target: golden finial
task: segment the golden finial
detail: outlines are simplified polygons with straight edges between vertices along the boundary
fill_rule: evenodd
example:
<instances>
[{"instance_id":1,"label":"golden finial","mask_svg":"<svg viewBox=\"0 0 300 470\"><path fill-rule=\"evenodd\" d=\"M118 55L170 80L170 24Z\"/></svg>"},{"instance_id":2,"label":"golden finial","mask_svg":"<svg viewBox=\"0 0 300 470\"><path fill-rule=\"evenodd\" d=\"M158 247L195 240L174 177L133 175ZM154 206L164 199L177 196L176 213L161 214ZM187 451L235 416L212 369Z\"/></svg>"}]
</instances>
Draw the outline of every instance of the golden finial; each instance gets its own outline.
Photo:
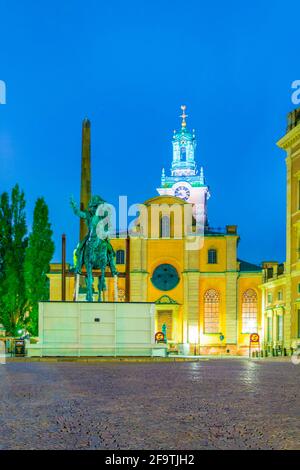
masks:
<instances>
[{"instance_id":1,"label":"golden finial","mask_svg":"<svg viewBox=\"0 0 300 470\"><path fill-rule=\"evenodd\" d=\"M181 124L183 128L186 127L186 123L185 118L189 116L186 113L185 115L186 105L181 105L182 115L180 116L182 119L182 124Z\"/></svg>"}]
</instances>

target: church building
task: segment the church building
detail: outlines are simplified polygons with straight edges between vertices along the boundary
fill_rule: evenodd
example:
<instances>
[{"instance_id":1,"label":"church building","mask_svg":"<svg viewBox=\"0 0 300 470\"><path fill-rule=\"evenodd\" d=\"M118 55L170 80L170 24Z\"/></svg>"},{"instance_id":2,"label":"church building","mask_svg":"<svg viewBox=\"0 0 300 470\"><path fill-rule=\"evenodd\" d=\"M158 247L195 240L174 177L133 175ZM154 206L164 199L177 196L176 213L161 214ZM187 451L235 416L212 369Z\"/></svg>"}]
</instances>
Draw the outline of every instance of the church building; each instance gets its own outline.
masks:
<instances>
[{"instance_id":1,"label":"church building","mask_svg":"<svg viewBox=\"0 0 300 470\"><path fill-rule=\"evenodd\" d=\"M163 169L157 195L144 202L142 212L134 230L126 236L117 235L111 241L116 253L116 260L118 272L118 302L155 302L155 329L158 333L165 324L169 351L184 351L193 354L210 354L247 355L249 351L249 335L254 332L263 335L262 312L262 292L260 288L263 268L238 258L239 235L236 225L228 225L223 229L214 229L209 225L207 213L207 202L210 196L209 188L205 180L203 166L198 170L196 160L196 134L187 128L185 106L182 106L181 124L179 129L173 133L172 142L173 156L169 173ZM62 300L61 264L52 264L50 275L50 300ZM67 266L65 290L66 300L72 300L74 289L74 274ZM115 301L115 281L107 274L106 301ZM186 214L190 214L189 223L186 222Z\"/></svg>"}]
</instances>

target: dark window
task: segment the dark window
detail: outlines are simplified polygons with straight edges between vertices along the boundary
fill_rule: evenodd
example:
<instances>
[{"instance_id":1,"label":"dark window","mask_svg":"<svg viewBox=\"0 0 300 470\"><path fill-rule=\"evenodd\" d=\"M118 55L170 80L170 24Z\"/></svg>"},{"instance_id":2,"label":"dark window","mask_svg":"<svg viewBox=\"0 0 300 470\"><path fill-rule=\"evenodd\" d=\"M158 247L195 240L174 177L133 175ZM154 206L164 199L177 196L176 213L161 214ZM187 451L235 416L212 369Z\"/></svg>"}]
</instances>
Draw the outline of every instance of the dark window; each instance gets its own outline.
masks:
<instances>
[{"instance_id":1,"label":"dark window","mask_svg":"<svg viewBox=\"0 0 300 470\"><path fill-rule=\"evenodd\" d=\"M269 279L273 277L273 267L269 267L268 269L267 267L267 278Z\"/></svg>"},{"instance_id":2,"label":"dark window","mask_svg":"<svg viewBox=\"0 0 300 470\"><path fill-rule=\"evenodd\" d=\"M217 250L213 249L209 249L208 252L208 264L216 264L217 262Z\"/></svg>"},{"instance_id":3,"label":"dark window","mask_svg":"<svg viewBox=\"0 0 300 470\"><path fill-rule=\"evenodd\" d=\"M282 275L284 272L284 264L278 264L277 273L278 275Z\"/></svg>"},{"instance_id":4,"label":"dark window","mask_svg":"<svg viewBox=\"0 0 300 470\"><path fill-rule=\"evenodd\" d=\"M181 147L180 150L180 161L186 161L186 149L185 147Z\"/></svg>"},{"instance_id":5,"label":"dark window","mask_svg":"<svg viewBox=\"0 0 300 470\"><path fill-rule=\"evenodd\" d=\"M155 268L152 276L151 281L156 288L160 290L167 291L172 289L176 287L180 280L178 273L175 267L169 264L161 264Z\"/></svg>"},{"instance_id":6,"label":"dark window","mask_svg":"<svg viewBox=\"0 0 300 470\"><path fill-rule=\"evenodd\" d=\"M117 250L116 253L116 264L124 264L125 262L125 254L124 250Z\"/></svg>"}]
</instances>

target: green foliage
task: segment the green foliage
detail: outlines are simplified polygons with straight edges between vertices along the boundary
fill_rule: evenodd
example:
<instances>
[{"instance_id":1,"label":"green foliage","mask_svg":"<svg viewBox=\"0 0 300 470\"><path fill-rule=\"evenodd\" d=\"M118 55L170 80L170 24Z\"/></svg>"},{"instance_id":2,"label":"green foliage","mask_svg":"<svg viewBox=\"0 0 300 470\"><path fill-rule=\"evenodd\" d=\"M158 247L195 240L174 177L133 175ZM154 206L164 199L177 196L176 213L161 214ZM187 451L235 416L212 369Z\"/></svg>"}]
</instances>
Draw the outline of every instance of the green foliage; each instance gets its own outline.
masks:
<instances>
[{"instance_id":1,"label":"green foliage","mask_svg":"<svg viewBox=\"0 0 300 470\"><path fill-rule=\"evenodd\" d=\"M0 287L2 281L4 277L5 265L5 254L11 246L12 236L12 217L10 204L9 200L9 196L7 192L4 192L0 197Z\"/></svg>"},{"instance_id":2,"label":"green foliage","mask_svg":"<svg viewBox=\"0 0 300 470\"><path fill-rule=\"evenodd\" d=\"M38 335L38 301L49 300L49 280L47 276L50 262L54 253L54 244L52 240L52 234L51 225L49 221L49 216L48 207L43 198L39 198L36 202L33 220L32 231L29 237L28 248L27 246L24 268L25 284L26 288L27 310L29 315L26 319L26 326L29 332L34 335Z\"/></svg>"},{"instance_id":3,"label":"green foliage","mask_svg":"<svg viewBox=\"0 0 300 470\"><path fill-rule=\"evenodd\" d=\"M1 194L0 207L0 231L1 235L0 250L0 321L5 327L8 333L15 335L20 325L23 321L26 304L24 276L24 268L25 252L27 244L27 232L25 210L25 199L23 191L20 190L17 184L13 189L11 195L11 203L7 193Z\"/></svg>"},{"instance_id":4,"label":"green foliage","mask_svg":"<svg viewBox=\"0 0 300 470\"><path fill-rule=\"evenodd\" d=\"M17 185L12 189L11 198L6 191L0 197L0 321L4 326L8 334L16 336L19 329L25 328L31 333L37 336L38 330L38 301L49 299L49 281L47 277L50 262L54 252L54 245L52 239L52 232L49 220L48 208L43 198L37 200L34 211L32 230L28 240L25 213L25 199L23 191Z\"/></svg>"}]
</instances>

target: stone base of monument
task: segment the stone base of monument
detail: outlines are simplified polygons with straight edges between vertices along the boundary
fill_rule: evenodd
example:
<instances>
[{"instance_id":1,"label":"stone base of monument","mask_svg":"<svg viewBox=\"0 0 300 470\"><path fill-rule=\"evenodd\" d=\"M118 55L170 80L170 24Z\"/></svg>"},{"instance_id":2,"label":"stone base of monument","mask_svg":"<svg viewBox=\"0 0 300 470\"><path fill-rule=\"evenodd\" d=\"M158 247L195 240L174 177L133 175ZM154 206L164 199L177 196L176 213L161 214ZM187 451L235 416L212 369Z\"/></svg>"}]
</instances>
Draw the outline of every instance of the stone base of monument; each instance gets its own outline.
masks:
<instances>
[{"instance_id":1,"label":"stone base of monument","mask_svg":"<svg viewBox=\"0 0 300 470\"><path fill-rule=\"evenodd\" d=\"M39 342L28 346L27 353L29 357L66 356L80 357L97 356L165 356L166 352L160 345L156 345L154 341L154 313L155 307L154 303L92 302L55 302L51 301L39 303Z\"/></svg>"}]
</instances>

